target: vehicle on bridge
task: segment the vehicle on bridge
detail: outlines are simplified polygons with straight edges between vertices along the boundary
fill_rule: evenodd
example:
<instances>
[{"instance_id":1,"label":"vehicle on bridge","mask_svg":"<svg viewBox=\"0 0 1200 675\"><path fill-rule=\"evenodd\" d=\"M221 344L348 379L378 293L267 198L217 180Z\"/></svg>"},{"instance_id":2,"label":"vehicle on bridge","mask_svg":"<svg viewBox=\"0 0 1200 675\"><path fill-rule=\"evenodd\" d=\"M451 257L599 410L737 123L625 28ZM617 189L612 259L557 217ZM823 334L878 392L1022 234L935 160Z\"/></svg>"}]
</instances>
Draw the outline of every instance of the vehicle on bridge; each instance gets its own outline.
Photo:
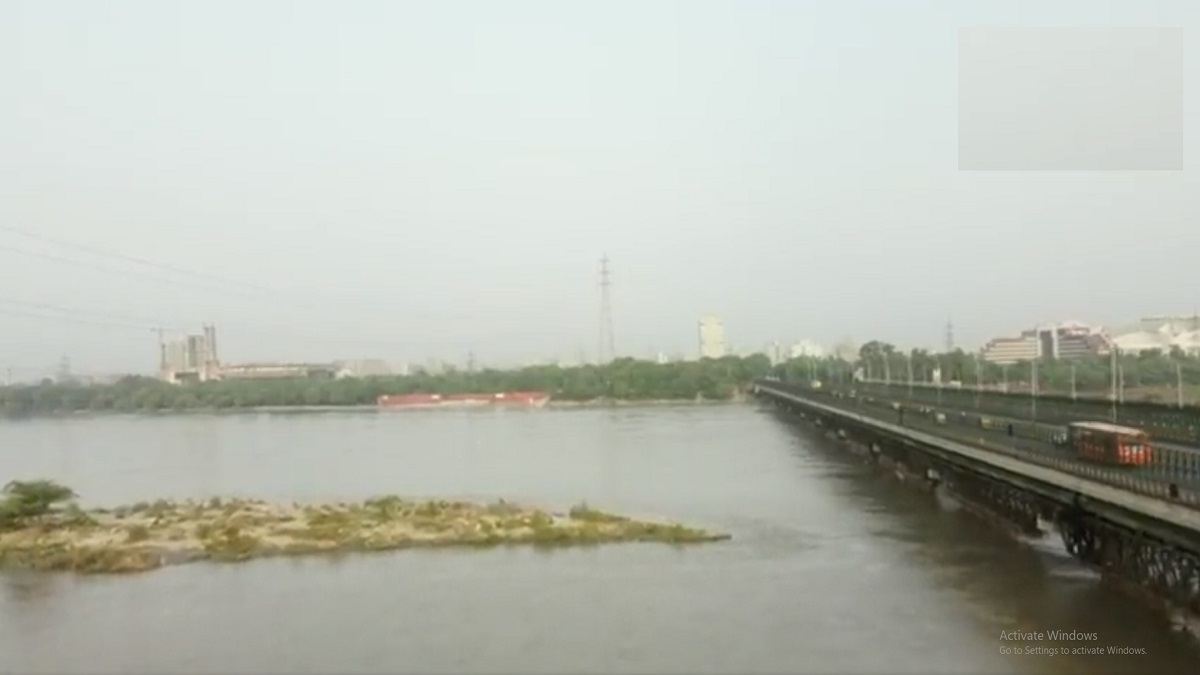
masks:
<instances>
[{"instance_id":1,"label":"vehicle on bridge","mask_svg":"<svg viewBox=\"0 0 1200 675\"><path fill-rule=\"evenodd\" d=\"M1152 449L1148 434L1141 429L1102 422L1075 422L1068 425L1066 444L1077 452L1083 458L1111 465L1141 466L1151 463Z\"/></svg>"}]
</instances>

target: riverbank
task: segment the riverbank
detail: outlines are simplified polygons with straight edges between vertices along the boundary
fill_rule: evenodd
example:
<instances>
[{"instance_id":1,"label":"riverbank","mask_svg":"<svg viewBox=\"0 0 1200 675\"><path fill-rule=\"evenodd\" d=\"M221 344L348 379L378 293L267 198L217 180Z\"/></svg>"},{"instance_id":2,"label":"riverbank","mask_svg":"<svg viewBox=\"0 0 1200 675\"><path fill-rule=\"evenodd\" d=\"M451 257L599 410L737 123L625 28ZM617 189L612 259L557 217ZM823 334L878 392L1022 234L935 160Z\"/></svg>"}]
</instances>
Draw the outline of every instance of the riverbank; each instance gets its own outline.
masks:
<instances>
[{"instance_id":1,"label":"riverbank","mask_svg":"<svg viewBox=\"0 0 1200 675\"><path fill-rule=\"evenodd\" d=\"M89 410L69 412L30 414L19 416L0 416L0 420L49 419L85 419L107 417L162 417L204 415L298 414L339 413L361 413L365 414L441 410L559 410L621 408L651 408L677 406L712 406L741 404L749 400L747 395L739 393L728 399L597 399L577 401L552 399L541 408L514 406L492 406L464 407L446 406L382 408L375 404L331 405L297 405L230 407L223 408L207 407L145 411Z\"/></svg>"},{"instance_id":2,"label":"riverbank","mask_svg":"<svg viewBox=\"0 0 1200 675\"><path fill-rule=\"evenodd\" d=\"M701 543L725 540L731 537L671 523L642 521L606 513L581 505L562 515L500 501L489 505L443 501L417 502L390 495L357 503L319 504L280 504L257 500L159 501L112 509L82 510L74 506L0 533L0 567L92 573L131 573L202 560L233 562L273 556L392 550L417 547L525 545L544 546L573 546L623 542Z\"/></svg>"},{"instance_id":3,"label":"riverbank","mask_svg":"<svg viewBox=\"0 0 1200 675\"><path fill-rule=\"evenodd\" d=\"M236 409L185 410L180 413L198 412L211 414L216 413L304 413L327 412L399 412L419 410L512 410L622 408L684 406L703 405L707 406L743 403L749 399L745 393L739 393L727 399L682 398L672 399L611 399L603 398L584 400L560 400L552 399L540 407L515 405L511 406L461 406L447 405L443 406L385 407L374 405L328 406L264 406Z\"/></svg>"}]
</instances>

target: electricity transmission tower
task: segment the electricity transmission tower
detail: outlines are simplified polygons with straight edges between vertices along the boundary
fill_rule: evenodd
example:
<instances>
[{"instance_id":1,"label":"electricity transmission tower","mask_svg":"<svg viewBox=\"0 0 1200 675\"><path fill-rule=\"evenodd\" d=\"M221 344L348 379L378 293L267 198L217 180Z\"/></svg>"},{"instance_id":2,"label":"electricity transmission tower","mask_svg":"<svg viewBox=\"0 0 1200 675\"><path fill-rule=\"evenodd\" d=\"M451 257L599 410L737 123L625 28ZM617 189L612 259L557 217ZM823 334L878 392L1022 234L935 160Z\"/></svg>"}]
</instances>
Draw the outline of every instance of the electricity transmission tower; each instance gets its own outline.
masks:
<instances>
[{"instance_id":1,"label":"electricity transmission tower","mask_svg":"<svg viewBox=\"0 0 1200 675\"><path fill-rule=\"evenodd\" d=\"M611 301L611 273L608 256L604 255L600 261L599 276L600 296L599 332L597 358L599 364L607 363L615 358L615 341Z\"/></svg>"}]
</instances>

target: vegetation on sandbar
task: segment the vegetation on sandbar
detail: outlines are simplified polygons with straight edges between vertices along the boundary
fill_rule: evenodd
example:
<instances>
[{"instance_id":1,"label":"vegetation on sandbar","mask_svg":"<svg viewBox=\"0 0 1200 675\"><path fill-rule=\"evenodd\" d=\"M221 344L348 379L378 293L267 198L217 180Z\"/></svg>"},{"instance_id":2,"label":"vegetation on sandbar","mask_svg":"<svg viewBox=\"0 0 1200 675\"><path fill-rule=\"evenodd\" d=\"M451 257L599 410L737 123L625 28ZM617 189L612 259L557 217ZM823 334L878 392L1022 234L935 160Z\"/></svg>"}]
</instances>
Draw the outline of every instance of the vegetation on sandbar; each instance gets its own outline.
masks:
<instances>
[{"instance_id":1,"label":"vegetation on sandbar","mask_svg":"<svg viewBox=\"0 0 1200 675\"><path fill-rule=\"evenodd\" d=\"M103 573L140 572L168 565L200 560L241 561L268 556L387 550L428 546L493 546L500 545L571 546L633 541L683 544L725 540L730 536L672 524L639 521L578 505L565 514L554 514L501 501L488 505L446 501L413 501L394 496L378 497L359 503L315 504L283 504L244 499L173 502L164 500L112 509L83 510L76 505L74 491L49 481L11 482L5 487L0 505L0 567Z\"/></svg>"}]
</instances>

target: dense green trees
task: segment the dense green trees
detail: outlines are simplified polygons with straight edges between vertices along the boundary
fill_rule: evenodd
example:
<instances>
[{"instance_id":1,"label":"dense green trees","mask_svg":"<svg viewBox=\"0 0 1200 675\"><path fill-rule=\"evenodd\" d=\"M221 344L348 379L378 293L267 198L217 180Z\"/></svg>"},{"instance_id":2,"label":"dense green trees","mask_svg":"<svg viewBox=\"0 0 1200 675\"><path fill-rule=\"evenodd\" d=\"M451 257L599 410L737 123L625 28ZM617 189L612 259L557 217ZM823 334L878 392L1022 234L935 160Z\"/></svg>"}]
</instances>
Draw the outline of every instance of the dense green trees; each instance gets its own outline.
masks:
<instances>
[{"instance_id":1,"label":"dense green trees","mask_svg":"<svg viewBox=\"0 0 1200 675\"><path fill-rule=\"evenodd\" d=\"M847 382L859 371L867 379L905 383L911 380L917 383L934 382L934 373L940 370L942 382L946 384L957 381L968 388L977 384L993 388L1007 386L1010 391L1030 391L1036 370L1037 389L1041 393L1069 394L1073 391L1082 396L1105 396L1110 393L1115 378L1111 357L1098 357L1076 360L1042 360L1035 366L1029 362L1005 366L983 362L977 355L960 350L938 354L922 350L901 351L886 343L874 341L864 344L855 363L829 358L806 358L794 359L773 369L775 375L794 380L812 379ZM1151 351L1135 355L1123 355L1119 358L1115 379L1129 399L1174 401L1174 391L1180 383L1188 401L1194 400L1200 384L1200 358L1190 357L1178 351L1170 354Z\"/></svg>"},{"instance_id":2,"label":"dense green trees","mask_svg":"<svg viewBox=\"0 0 1200 675\"><path fill-rule=\"evenodd\" d=\"M583 401L605 398L627 400L694 399L722 400L730 398L749 382L770 372L770 362L765 355L663 364L621 358L608 365L572 367L538 366L506 371L456 372L447 374L335 379L240 380L174 386L151 378L129 377L109 386L79 386L48 383L0 388L0 414L11 416L89 411L112 411L125 412L200 409L230 409L266 406L340 406L373 404L379 395L422 392L443 394L524 390L548 391L556 400Z\"/></svg>"},{"instance_id":3,"label":"dense green trees","mask_svg":"<svg viewBox=\"0 0 1200 675\"><path fill-rule=\"evenodd\" d=\"M138 412L201 409L237 409L266 406L341 406L373 404L379 395L424 392L441 394L525 390L547 391L559 401L584 401L604 398L633 401L667 399L729 399L753 379L770 374L790 380L852 381L857 371L869 379L908 382L932 382L934 371L941 371L943 384L957 381L968 387L977 383L996 388L1006 384L1010 391L1028 391L1035 370L1030 363L1001 366L980 361L977 355L960 351L938 354L920 350L904 351L881 341L866 342L854 362L833 358L795 358L772 368L766 355L664 364L622 358L608 365L571 367L537 366L518 369L332 380L326 379L244 380L173 386L151 378L129 377L108 386L82 386L50 383L0 388L0 415L15 416L90 411ZM1121 357L1117 379L1127 400L1156 400L1174 403L1177 380L1182 382L1185 401L1193 402L1200 398L1200 358L1152 352ZM1111 389L1113 370L1108 357L1071 361L1042 361L1036 367L1038 392L1068 394L1073 390L1081 396L1106 396Z\"/></svg>"},{"instance_id":4,"label":"dense green trees","mask_svg":"<svg viewBox=\"0 0 1200 675\"><path fill-rule=\"evenodd\" d=\"M54 513L60 505L75 499L77 495L69 488L47 480L11 481L0 492L0 530L16 527L26 522L35 520Z\"/></svg>"}]
</instances>

